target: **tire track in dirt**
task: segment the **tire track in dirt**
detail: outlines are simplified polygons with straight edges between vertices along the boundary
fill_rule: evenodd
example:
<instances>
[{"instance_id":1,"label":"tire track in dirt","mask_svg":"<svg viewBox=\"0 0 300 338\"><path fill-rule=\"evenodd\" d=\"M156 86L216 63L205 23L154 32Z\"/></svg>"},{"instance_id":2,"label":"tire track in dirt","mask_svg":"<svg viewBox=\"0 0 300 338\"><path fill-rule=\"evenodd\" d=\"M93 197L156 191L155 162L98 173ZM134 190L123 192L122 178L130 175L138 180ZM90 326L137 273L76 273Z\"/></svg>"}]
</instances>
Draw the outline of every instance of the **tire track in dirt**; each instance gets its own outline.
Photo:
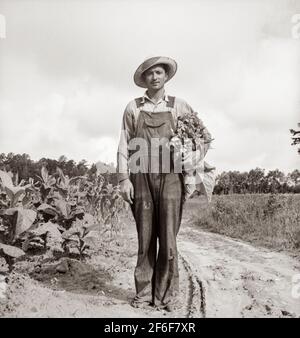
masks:
<instances>
[{"instance_id":1,"label":"tire track in dirt","mask_svg":"<svg viewBox=\"0 0 300 338\"><path fill-rule=\"evenodd\" d=\"M299 299L293 298L292 293L293 284L292 280L293 276L300 273L300 266L299 261L282 253L275 252L262 248L256 248L246 243L216 234L205 232L185 225L180 234L178 241L178 247L182 257L188 257L187 261L190 268L186 268L191 280L189 288L193 289L197 279L201 290L203 309L199 313L208 317L300 317L300 306ZM196 315L191 305L191 316ZM189 300L192 304L194 300Z\"/></svg>"},{"instance_id":2,"label":"tire track in dirt","mask_svg":"<svg viewBox=\"0 0 300 338\"><path fill-rule=\"evenodd\" d=\"M187 258L182 255L184 254L179 253L179 257L186 272L188 276L187 296L186 305L186 312L187 310L186 317L189 318L200 318L198 317L205 318L205 293L203 284L199 277L195 273L192 268L191 264L188 262Z\"/></svg>"}]
</instances>

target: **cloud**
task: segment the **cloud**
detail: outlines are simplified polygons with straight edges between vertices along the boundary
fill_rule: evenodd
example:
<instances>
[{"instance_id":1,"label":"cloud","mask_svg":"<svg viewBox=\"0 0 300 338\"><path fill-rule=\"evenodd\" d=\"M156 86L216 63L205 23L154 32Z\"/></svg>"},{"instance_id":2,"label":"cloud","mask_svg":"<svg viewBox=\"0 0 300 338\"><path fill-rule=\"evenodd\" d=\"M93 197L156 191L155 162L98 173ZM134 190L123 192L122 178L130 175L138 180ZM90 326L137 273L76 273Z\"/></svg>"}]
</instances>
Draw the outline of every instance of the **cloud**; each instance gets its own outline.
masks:
<instances>
[{"instance_id":1,"label":"cloud","mask_svg":"<svg viewBox=\"0 0 300 338\"><path fill-rule=\"evenodd\" d=\"M32 158L49 157L57 158L63 154L76 160L85 159L91 162L115 162L119 131L123 111L128 101L141 95L143 91L135 87L132 78L135 69L147 56L168 55L175 58L179 66L177 74L166 87L170 94L184 98L200 115L215 139L207 158L220 170L248 170L257 166L273 169L291 170L299 166L299 157L295 148L291 147L289 128L295 128L299 119L299 66L300 42L291 38L291 15L297 12L297 5L290 1L197 1L168 1L160 2L155 1L92 1L84 2L66 1L62 2L44 1L2 1L1 12L5 15L7 23L7 38L0 41L0 140L1 152L24 152L30 154Z\"/></svg>"},{"instance_id":2,"label":"cloud","mask_svg":"<svg viewBox=\"0 0 300 338\"><path fill-rule=\"evenodd\" d=\"M77 125L78 132L87 138L96 138L100 135L106 136L109 135L118 135L121 124L121 120L124 107L128 98L124 92L120 92L116 88L98 84L90 85L87 83L83 83L78 87L76 91L67 97L63 112L64 117L68 120L75 120Z\"/></svg>"},{"instance_id":3,"label":"cloud","mask_svg":"<svg viewBox=\"0 0 300 338\"><path fill-rule=\"evenodd\" d=\"M258 128L264 131L272 128L278 130L290 123L290 120L298 116L300 87L299 80L296 75L300 71L299 66L299 46L294 40L276 39L267 39L261 41L254 57L245 65L244 70L240 77L240 86L236 88L236 99L226 106L226 112L231 118L235 119L241 127L253 127Z\"/></svg>"}]
</instances>

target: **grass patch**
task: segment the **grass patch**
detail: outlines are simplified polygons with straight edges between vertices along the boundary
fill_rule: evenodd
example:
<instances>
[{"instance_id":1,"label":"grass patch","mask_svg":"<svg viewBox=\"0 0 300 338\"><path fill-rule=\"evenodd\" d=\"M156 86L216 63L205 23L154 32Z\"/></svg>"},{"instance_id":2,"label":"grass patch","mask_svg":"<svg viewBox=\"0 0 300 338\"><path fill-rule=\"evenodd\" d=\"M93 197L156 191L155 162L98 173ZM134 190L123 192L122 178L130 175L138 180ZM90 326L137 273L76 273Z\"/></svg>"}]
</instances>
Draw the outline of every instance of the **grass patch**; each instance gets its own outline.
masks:
<instances>
[{"instance_id":1,"label":"grass patch","mask_svg":"<svg viewBox=\"0 0 300 338\"><path fill-rule=\"evenodd\" d=\"M292 194L234 194L230 195L213 196L210 206L202 202L197 198L191 200L188 204L193 223L203 229L235 238L241 239L245 241L272 249L279 250L286 250L299 253L300 249L300 195Z\"/></svg>"}]
</instances>

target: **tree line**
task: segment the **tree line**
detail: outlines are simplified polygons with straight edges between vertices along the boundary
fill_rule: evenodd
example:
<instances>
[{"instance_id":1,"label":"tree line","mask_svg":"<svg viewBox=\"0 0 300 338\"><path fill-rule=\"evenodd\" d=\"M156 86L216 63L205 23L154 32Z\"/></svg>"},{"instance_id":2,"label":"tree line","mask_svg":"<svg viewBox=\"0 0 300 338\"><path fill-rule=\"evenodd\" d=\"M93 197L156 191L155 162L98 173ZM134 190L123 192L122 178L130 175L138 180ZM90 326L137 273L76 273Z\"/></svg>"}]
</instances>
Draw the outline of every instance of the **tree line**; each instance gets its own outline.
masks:
<instances>
[{"instance_id":1,"label":"tree line","mask_svg":"<svg viewBox=\"0 0 300 338\"><path fill-rule=\"evenodd\" d=\"M26 181L30 178L36 179L40 175L42 167L46 167L50 175L54 175L56 172L56 168L59 167L68 177L85 176L92 180L97 174L97 167L102 166L102 173L103 171L103 166L109 168L109 166L99 162L96 164L88 165L87 161L84 159L78 162L67 159L65 155L60 156L58 160L46 158L42 158L36 161L32 160L28 154L21 154L7 153L9 154L0 153L0 169L18 175L18 180L21 181L22 179ZM117 179L114 174L105 173L104 175L109 182L115 184L117 183Z\"/></svg>"},{"instance_id":2,"label":"tree line","mask_svg":"<svg viewBox=\"0 0 300 338\"><path fill-rule=\"evenodd\" d=\"M286 174L277 169L276 170L272 170L266 173L264 169L257 168L251 170L248 172L244 172L234 171L224 172L216 177L216 184L214 190L214 194L226 194L235 193L239 194L248 193L300 193L300 171L296 169L290 173ZM292 145L300 145L300 130L289 129L292 136ZM298 148L298 153L300 156L300 148ZM298 123L298 127L300 128L300 123Z\"/></svg>"},{"instance_id":3,"label":"tree line","mask_svg":"<svg viewBox=\"0 0 300 338\"><path fill-rule=\"evenodd\" d=\"M265 169L257 168L246 172L232 171L224 172L217 176L214 190L214 194L228 194L235 193L239 194L252 193L300 193L300 172L297 168L290 173L286 174L277 169L265 172Z\"/></svg>"},{"instance_id":4,"label":"tree line","mask_svg":"<svg viewBox=\"0 0 300 338\"><path fill-rule=\"evenodd\" d=\"M228 194L235 193L239 194L250 193L300 193L300 171L296 169L290 173L286 174L277 169L267 172L263 169L257 168L246 172L233 171L223 172L216 177L216 184L214 190L214 194ZM70 177L81 176L87 176L91 179L97 175L99 165L103 173L103 166L111 167L110 166L100 162L96 164L88 165L87 161L83 159L77 163L76 161L67 159L67 156L60 156L58 160L46 158L42 158L36 161L32 160L28 154L0 153L0 170L10 171L17 175L20 182L23 178L26 182L30 178L36 178L40 176L41 168L45 165L50 175L55 174L57 167L61 168L65 174ZM104 176L113 184L117 184L117 175L108 173Z\"/></svg>"}]
</instances>

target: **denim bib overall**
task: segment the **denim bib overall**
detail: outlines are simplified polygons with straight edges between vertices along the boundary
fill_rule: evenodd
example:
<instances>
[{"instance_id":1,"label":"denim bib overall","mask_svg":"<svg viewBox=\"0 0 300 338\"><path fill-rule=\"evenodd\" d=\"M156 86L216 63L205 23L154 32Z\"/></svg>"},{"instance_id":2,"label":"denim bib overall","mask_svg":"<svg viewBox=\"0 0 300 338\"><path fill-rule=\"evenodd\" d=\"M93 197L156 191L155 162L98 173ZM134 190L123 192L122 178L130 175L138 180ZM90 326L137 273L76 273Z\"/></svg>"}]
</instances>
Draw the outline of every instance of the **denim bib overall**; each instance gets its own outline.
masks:
<instances>
[{"instance_id":1,"label":"denim bib overall","mask_svg":"<svg viewBox=\"0 0 300 338\"><path fill-rule=\"evenodd\" d=\"M134 275L135 277L136 295L135 299L157 303L168 304L175 299L179 289L178 259L176 238L181 222L183 202L183 182L182 175L177 173L172 172L172 162L170 172L162 172L162 163L159 163L159 172L145 172L131 173L130 178L134 187L134 201L131 207L136 223L138 238L138 257ZM172 114L171 109L174 105L174 98L169 96L170 100L168 103L169 111L150 113L142 110L142 104L137 122L136 131L136 137L143 138L150 147L151 138L165 138L170 139L175 129L175 125ZM151 162L150 156L154 154L149 153L149 163ZM161 157L154 159L161 162ZM160 243L157 251L157 241ZM137 99L137 104L139 108L139 99ZM149 164L150 171L152 166Z\"/></svg>"}]
</instances>

